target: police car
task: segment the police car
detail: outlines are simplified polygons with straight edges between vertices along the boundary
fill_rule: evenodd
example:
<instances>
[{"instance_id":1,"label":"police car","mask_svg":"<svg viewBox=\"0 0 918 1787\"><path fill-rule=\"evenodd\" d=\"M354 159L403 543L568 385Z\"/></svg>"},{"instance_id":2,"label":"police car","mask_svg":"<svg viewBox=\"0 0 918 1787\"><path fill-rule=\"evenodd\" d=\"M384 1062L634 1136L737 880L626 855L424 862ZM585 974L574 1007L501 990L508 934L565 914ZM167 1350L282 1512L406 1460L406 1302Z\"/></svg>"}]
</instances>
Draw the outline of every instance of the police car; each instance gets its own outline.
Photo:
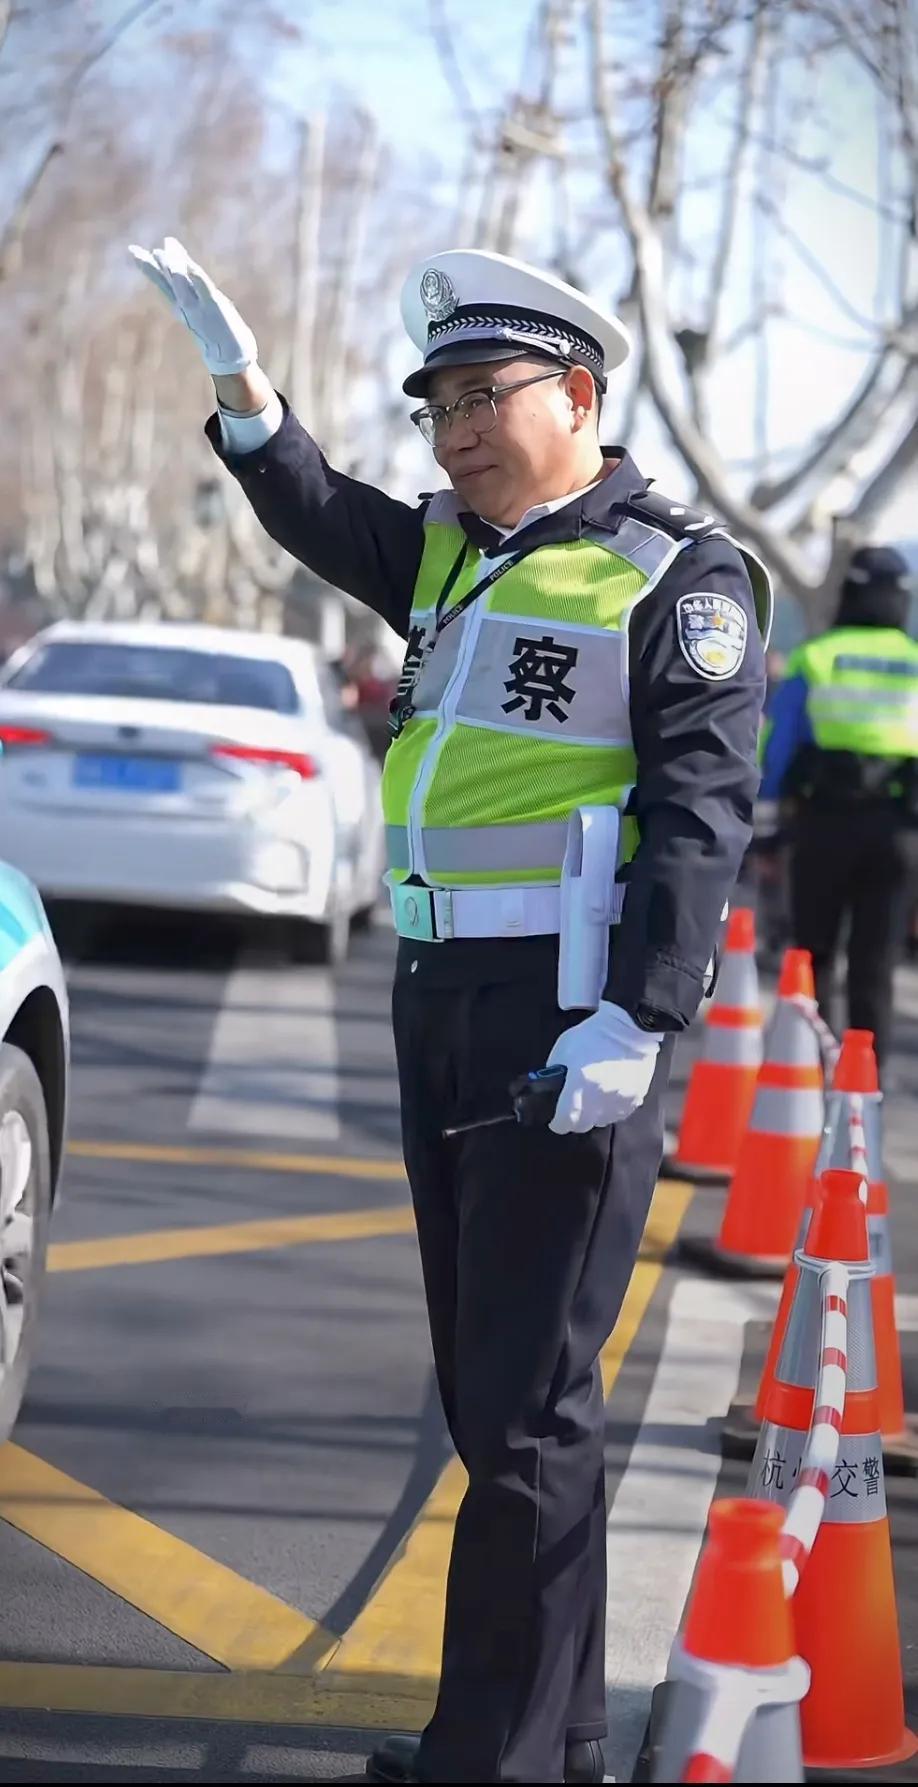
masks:
<instances>
[{"instance_id":1,"label":"police car","mask_svg":"<svg viewBox=\"0 0 918 1787\"><path fill-rule=\"evenodd\" d=\"M67 1118L69 1059L68 1001L62 967L42 903L32 883L10 865L0 861L0 1311L0 1442L9 1436L22 1402L34 1341L37 1304L45 1267L50 1219L60 1177Z\"/></svg>"}]
</instances>

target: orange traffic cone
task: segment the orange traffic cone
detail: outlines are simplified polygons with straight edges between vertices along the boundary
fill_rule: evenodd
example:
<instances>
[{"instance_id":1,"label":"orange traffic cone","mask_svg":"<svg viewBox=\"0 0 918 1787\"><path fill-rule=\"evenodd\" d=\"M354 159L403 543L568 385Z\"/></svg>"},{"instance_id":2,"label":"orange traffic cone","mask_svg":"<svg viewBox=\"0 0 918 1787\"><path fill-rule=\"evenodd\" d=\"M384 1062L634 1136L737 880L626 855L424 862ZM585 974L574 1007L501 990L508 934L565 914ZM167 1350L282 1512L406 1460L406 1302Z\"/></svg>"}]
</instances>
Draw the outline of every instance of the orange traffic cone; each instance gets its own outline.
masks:
<instances>
[{"instance_id":1,"label":"orange traffic cone","mask_svg":"<svg viewBox=\"0 0 918 1787\"><path fill-rule=\"evenodd\" d=\"M755 915L749 908L737 908L730 912L723 961L705 1023L701 1058L695 1063L689 1081L677 1144L670 1163L674 1172L699 1178L730 1179L754 1101L757 1074L762 1058L762 1020L755 952Z\"/></svg>"},{"instance_id":2,"label":"orange traffic cone","mask_svg":"<svg viewBox=\"0 0 918 1787\"><path fill-rule=\"evenodd\" d=\"M872 1032L860 1030L845 1031L827 1103L827 1120L806 1207L802 1215L796 1247L804 1247L822 1172L830 1168L851 1168L863 1174L867 1184L868 1237L875 1273L871 1286L881 1432L886 1470L908 1473L918 1470L918 1447L914 1422L905 1415L901 1360L895 1309L895 1284L889 1228L889 1194L882 1172L881 1101ZM762 1422L768 1387L773 1378L798 1275L797 1264L791 1258L762 1374L755 1412L756 1422Z\"/></svg>"},{"instance_id":3,"label":"orange traffic cone","mask_svg":"<svg viewBox=\"0 0 918 1787\"><path fill-rule=\"evenodd\" d=\"M765 1418L750 1476L750 1491L787 1507L799 1480L803 1494L821 1493L825 1505L809 1556L790 1538L787 1553L800 1572L793 1603L798 1647L811 1669L811 1685L801 1710L804 1758L807 1767L843 1770L885 1766L914 1755L918 1743L905 1726L897 1612L884 1484L869 1286L872 1271L860 1175L831 1169L823 1175L798 1278L775 1377L767 1393ZM848 1267L846 1355L830 1348L825 1363L845 1373L844 1414L840 1417L830 1405L814 1409L816 1376L821 1355L822 1275L832 1260ZM801 1468L811 1424L840 1429L839 1451L833 1472Z\"/></svg>"},{"instance_id":4,"label":"orange traffic cone","mask_svg":"<svg viewBox=\"0 0 918 1787\"><path fill-rule=\"evenodd\" d=\"M658 1693L659 1738L652 1737L654 1781L802 1782L799 1703L808 1686L808 1669L796 1655L791 1607L784 1590L780 1546L781 1512L764 1501L735 1499L715 1502L710 1509L707 1543L702 1554L682 1636L672 1647L666 1684Z\"/></svg>"},{"instance_id":5,"label":"orange traffic cone","mask_svg":"<svg viewBox=\"0 0 918 1787\"><path fill-rule=\"evenodd\" d=\"M765 1059L758 1073L752 1115L741 1145L719 1234L714 1243L687 1236L680 1249L688 1258L730 1275L770 1277L783 1274L792 1247L808 1185L816 1159L823 1122L822 1071L817 1037L801 1002L814 1000L812 964L808 951L792 949L785 952L775 1009L765 1040Z\"/></svg>"}]
</instances>

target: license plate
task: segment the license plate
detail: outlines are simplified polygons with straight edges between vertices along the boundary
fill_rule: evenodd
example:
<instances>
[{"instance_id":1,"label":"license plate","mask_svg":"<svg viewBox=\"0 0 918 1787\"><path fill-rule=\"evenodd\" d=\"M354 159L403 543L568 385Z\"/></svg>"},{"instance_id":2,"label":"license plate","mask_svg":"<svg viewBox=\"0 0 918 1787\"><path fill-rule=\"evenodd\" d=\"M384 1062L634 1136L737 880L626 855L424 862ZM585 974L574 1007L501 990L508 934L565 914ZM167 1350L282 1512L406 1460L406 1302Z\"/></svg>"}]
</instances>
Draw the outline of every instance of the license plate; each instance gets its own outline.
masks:
<instances>
[{"instance_id":1,"label":"license plate","mask_svg":"<svg viewBox=\"0 0 918 1787\"><path fill-rule=\"evenodd\" d=\"M126 756L81 754L74 759L73 783L78 788L117 791L153 793L176 793L181 787L181 770L178 762L155 758L134 758Z\"/></svg>"}]
</instances>

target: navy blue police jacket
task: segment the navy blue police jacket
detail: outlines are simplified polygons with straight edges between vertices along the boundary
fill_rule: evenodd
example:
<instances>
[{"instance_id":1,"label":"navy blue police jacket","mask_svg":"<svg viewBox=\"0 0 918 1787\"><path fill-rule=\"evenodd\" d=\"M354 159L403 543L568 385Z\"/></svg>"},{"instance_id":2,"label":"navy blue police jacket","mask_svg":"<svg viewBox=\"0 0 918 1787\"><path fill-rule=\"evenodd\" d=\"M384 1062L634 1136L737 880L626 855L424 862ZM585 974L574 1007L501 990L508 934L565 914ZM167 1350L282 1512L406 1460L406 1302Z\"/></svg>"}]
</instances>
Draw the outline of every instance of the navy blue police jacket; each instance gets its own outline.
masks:
<instances>
[{"instance_id":1,"label":"navy blue police jacket","mask_svg":"<svg viewBox=\"0 0 918 1787\"><path fill-rule=\"evenodd\" d=\"M667 1032L684 1029L697 1011L722 928L723 914L752 834L753 803L760 783L756 743L765 690L764 650L749 575L738 547L723 534L702 529L632 612L629 633L630 707L638 776L628 809L640 824L640 846L622 876L628 883L620 925L616 927L604 997ZM333 468L285 402L282 426L265 445L241 456L226 453L217 416L206 424L211 445L238 481L267 533L316 575L361 601L407 639L411 601L422 555L425 500L411 506ZM575 540L584 528L614 530L650 486L624 448L603 450L619 463L581 497L530 524L514 539L533 546ZM745 647L733 673L715 679L698 668L684 620L693 605L679 600L699 594L731 598L745 616ZM485 978L489 956L498 979L532 971L528 946L544 948L544 938L489 944L472 941L425 950L441 977L465 972ZM500 550L501 536L471 512L460 518L470 540L484 552ZM694 512L676 509L671 532L683 533ZM658 499L654 523L670 506Z\"/></svg>"}]
</instances>

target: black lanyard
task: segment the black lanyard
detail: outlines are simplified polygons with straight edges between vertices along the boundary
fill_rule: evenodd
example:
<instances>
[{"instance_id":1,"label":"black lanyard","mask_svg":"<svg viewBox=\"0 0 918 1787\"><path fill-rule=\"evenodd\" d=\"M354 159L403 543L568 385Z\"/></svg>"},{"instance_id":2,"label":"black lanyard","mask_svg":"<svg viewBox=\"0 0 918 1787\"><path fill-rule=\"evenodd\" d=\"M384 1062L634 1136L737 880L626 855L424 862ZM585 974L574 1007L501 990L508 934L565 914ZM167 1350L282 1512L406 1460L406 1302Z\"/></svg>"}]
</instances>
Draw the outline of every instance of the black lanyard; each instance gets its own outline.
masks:
<instances>
[{"instance_id":1,"label":"black lanyard","mask_svg":"<svg viewBox=\"0 0 918 1787\"><path fill-rule=\"evenodd\" d=\"M451 569L436 604L434 640L473 603L505 574L512 570L531 551L537 549L537 545L518 549L497 563L485 577L476 582L472 589L444 614L444 608L464 565L470 545L466 542Z\"/></svg>"},{"instance_id":2,"label":"black lanyard","mask_svg":"<svg viewBox=\"0 0 918 1787\"><path fill-rule=\"evenodd\" d=\"M441 629L441 618L446 604L464 567L469 550L470 542L465 539L449 571L435 604L435 638L439 633ZM448 622L442 622L445 626Z\"/></svg>"},{"instance_id":3,"label":"black lanyard","mask_svg":"<svg viewBox=\"0 0 918 1787\"><path fill-rule=\"evenodd\" d=\"M415 711L412 700L424 662L444 630L464 613L471 605L506 573L515 567L538 544L520 549L504 558L451 608L446 611L446 605L465 565L471 542L465 541L450 568L435 605L435 626L432 642L409 672L407 679L401 683L389 710L389 731L391 739L397 738Z\"/></svg>"}]
</instances>

